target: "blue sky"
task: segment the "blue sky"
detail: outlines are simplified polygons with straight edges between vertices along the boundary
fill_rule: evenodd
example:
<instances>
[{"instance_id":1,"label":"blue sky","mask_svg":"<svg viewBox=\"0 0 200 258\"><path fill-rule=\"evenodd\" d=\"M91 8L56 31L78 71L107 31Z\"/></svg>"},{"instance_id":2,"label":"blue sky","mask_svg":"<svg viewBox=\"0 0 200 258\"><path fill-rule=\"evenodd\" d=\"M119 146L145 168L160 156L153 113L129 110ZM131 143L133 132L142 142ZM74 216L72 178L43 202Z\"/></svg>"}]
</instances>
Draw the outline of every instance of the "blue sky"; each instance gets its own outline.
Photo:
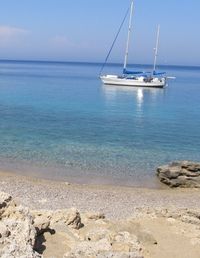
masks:
<instances>
[{"instance_id":1,"label":"blue sky","mask_svg":"<svg viewBox=\"0 0 200 258\"><path fill-rule=\"evenodd\" d=\"M55 60L68 61L86 61L99 62L104 61L105 57L128 6L131 0L17 0L0 0L0 59L7 59ZM133 31L129 61L131 63L152 63L153 57L153 49L155 45L157 24L161 24L161 33L158 63L165 64L200 65L200 35L199 31L200 19L199 11L200 9L200 0L135 0L135 6L133 24ZM127 22L122 31L110 58L110 62L122 62L123 60L127 30Z\"/></svg>"}]
</instances>

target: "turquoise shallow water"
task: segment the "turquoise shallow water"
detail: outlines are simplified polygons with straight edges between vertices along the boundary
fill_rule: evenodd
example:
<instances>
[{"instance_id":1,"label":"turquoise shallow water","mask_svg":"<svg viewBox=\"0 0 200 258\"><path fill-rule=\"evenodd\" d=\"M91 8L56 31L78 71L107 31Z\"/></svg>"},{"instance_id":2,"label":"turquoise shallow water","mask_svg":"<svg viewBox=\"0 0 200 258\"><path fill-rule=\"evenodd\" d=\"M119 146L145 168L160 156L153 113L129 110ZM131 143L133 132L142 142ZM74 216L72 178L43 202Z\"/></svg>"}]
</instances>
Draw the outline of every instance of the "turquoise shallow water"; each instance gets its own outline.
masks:
<instances>
[{"instance_id":1,"label":"turquoise shallow water","mask_svg":"<svg viewBox=\"0 0 200 258\"><path fill-rule=\"evenodd\" d=\"M0 169L12 170L13 172L33 175L60 180L66 180L71 179L75 182L103 183L155 187L159 185L154 175L156 166L175 160L189 159L196 161L200 160L200 68L194 67L166 67L168 74L178 77L175 81L170 81L167 89L144 89L108 86L103 86L98 78L100 66L96 64L33 62L10 62L0 61ZM119 72L120 66L112 65L106 69L112 72Z\"/></svg>"}]
</instances>

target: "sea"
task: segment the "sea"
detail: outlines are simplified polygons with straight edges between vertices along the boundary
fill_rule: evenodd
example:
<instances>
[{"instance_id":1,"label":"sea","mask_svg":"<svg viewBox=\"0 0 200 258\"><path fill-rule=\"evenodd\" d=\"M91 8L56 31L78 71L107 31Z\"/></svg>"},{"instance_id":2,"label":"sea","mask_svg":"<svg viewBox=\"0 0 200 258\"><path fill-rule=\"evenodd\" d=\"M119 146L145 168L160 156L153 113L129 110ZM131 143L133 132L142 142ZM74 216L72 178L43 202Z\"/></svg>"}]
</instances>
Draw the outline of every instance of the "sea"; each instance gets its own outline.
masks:
<instances>
[{"instance_id":1,"label":"sea","mask_svg":"<svg viewBox=\"0 0 200 258\"><path fill-rule=\"evenodd\" d=\"M169 80L167 87L163 89L153 89L112 86L103 86L99 78L101 64L91 63L63 62L15 61L0 61L0 170L28 176L32 176L41 178L87 184L102 184L157 188L162 187L156 176L156 167L178 160L185 160L200 161L200 67L172 66L160 66L160 71L165 70L169 76L173 76L177 79ZM122 66L118 64L109 64L105 69L104 73L121 73ZM129 68L136 69L150 70L152 66L144 65L133 65Z\"/></svg>"}]
</instances>

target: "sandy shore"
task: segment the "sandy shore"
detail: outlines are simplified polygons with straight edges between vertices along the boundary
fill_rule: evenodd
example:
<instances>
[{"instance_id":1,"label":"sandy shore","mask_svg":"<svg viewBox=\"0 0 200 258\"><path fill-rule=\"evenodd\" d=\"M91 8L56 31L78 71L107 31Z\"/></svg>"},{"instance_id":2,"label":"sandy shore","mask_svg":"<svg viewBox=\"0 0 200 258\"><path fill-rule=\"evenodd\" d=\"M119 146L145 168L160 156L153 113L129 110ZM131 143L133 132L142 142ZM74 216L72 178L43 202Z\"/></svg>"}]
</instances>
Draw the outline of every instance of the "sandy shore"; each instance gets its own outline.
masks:
<instances>
[{"instance_id":1,"label":"sandy shore","mask_svg":"<svg viewBox=\"0 0 200 258\"><path fill-rule=\"evenodd\" d=\"M59 182L19 176L2 171L0 174L0 192L5 192L12 196L18 207L8 204L8 209L4 216L0 230L11 225L7 222L12 219L18 233L11 233L8 237L12 239L7 245L13 247L13 241L19 241L14 244L19 243L19 252L26 254L27 243L26 242L22 250L20 238L27 234L27 232L21 234L21 228L24 228L24 221L33 217L34 221L34 226L30 222L28 232L35 232L35 229L42 229L36 237L36 244L34 250L45 258L77 257L78 258L98 257L167 258L171 257L182 258L199 258L200 250L200 190L196 189L155 189L135 188L118 186L86 185L71 184L67 182ZM5 249L5 243L2 247L0 242L0 252L7 253L10 249ZM70 222L75 223L76 229L70 228ZM23 206L29 208L31 216L28 212ZM79 229L80 221L84 224ZM16 235L17 240L11 237ZM73 207L77 208L74 210L69 209ZM31 257L41 257L36 255Z\"/></svg>"},{"instance_id":2,"label":"sandy shore","mask_svg":"<svg viewBox=\"0 0 200 258\"><path fill-rule=\"evenodd\" d=\"M63 182L52 181L15 175L14 174L2 171L0 174L0 190L10 194L23 205L32 209L46 209L51 210L75 207L82 212L89 211L104 213L108 218L126 218L131 216L137 208L174 209L172 208L180 209L184 208L193 209L198 209L200 206L200 190L196 189L157 189L135 188L118 186L90 185L84 185L70 184Z\"/></svg>"}]
</instances>

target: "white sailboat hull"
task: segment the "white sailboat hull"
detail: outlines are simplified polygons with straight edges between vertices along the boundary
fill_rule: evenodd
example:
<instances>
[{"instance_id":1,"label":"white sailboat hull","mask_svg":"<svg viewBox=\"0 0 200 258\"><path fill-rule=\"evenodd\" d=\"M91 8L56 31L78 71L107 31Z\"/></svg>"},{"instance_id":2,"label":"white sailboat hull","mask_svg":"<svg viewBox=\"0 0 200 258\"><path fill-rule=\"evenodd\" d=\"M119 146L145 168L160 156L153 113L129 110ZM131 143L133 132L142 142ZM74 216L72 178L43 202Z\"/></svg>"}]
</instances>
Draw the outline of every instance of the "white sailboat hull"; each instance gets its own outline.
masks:
<instances>
[{"instance_id":1,"label":"white sailboat hull","mask_svg":"<svg viewBox=\"0 0 200 258\"><path fill-rule=\"evenodd\" d=\"M153 78L150 82L149 80L145 80L145 78L141 77L132 78L120 77L113 75L106 75L100 77L103 83L103 84L108 85L124 86L137 87L146 87L163 88L166 84L166 78Z\"/></svg>"}]
</instances>

